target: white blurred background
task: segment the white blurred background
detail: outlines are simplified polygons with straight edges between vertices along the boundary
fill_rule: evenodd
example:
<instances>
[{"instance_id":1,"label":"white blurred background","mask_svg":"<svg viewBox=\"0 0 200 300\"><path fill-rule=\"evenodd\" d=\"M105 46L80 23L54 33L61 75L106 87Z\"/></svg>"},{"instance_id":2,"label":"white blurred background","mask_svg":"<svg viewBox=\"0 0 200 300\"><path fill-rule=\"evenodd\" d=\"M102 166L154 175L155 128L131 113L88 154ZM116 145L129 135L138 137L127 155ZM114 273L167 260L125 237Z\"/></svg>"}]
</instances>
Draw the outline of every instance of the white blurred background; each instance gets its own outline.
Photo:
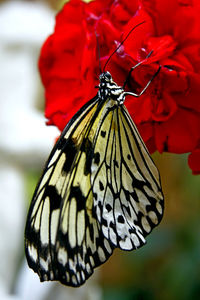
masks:
<instances>
[{"instance_id":1,"label":"white blurred background","mask_svg":"<svg viewBox=\"0 0 200 300\"><path fill-rule=\"evenodd\" d=\"M8 1L0 1L0 242L0 300L16 299L33 300L55 299L59 300L66 299L100 299L100 291L95 284L95 278L82 288L78 289L67 288L57 283L41 283L35 273L27 267L24 257L24 224L30 199L27 194L27 174L34 172L39 174L59 132L56 128L46 126L43 113L44 101L44 92L41 84L37 67L38 58L41 46L46 38L53 30L56 11L60 8L65 1L54 0L38 1L6 0Z\"/></svg>"}]
</instances>

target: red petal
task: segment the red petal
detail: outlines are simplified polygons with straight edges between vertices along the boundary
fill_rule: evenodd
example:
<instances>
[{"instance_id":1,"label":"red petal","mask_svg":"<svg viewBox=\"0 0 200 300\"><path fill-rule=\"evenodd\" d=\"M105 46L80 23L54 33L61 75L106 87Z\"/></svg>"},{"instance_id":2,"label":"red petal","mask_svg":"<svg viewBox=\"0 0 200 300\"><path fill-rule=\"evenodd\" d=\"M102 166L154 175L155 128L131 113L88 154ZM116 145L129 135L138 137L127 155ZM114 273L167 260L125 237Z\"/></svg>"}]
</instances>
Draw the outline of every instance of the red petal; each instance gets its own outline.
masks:
<instances>
[{"instance_id":1,"label":"red petal","mask_svg":"<svg viewBox=\"0 0 200 300\"><path fill-rule=\"evenodd\" d=\"M192 170L192 173L195 175L200 174L200 148L198 148L193 151L192 152L188 157L188 162L189 166Z\"/></svg>"},{"instance_id":2,"label":"red petal","mask_svg":"<svg viewBox=\"0 0 200 300\"><path fill-rule=\"evenodd\" d=\"M156 146L159 152L167 151L174 153L185 153L189 152L196 147L197 142L200 138L200 115L184 109L180 109L166 122L160 123L155 123L155 136Z\"/></svg>"}]
</instances>

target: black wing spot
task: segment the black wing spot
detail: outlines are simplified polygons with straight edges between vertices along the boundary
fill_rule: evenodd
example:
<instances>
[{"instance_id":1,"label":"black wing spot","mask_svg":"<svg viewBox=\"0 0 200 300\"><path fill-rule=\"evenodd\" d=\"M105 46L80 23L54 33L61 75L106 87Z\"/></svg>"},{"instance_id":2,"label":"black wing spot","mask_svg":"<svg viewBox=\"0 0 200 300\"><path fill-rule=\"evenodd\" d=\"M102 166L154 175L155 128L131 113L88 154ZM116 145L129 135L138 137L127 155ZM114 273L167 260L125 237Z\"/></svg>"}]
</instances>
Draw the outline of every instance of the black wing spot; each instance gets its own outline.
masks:
<instances>
[{"instance_id":1,"label":"black wing spot","mask_svg":"<svg viewBox=\"0 0 200 300\"><path fill-rule=\"evenodd\" d=\"M101 136L104 138L106 135L106 131L101 130Z\"/></svg>"},{"instance_id":2,"label":"black wing spot","mask_svg":"<svg viewBox=\"0 0 200 300\"><path fill-rule=\"evenodd\" d=\"M65 162L63 166L62 172L68 173L69 172L70 172L72 166L77 153L77 149L75 144L74 144L72 140L68 139L69 140L63 139L60 143L58 149L61 147L62 154L63 153L65 153L66 158Z\"/></svg>"},{"instance_id":3,"label":"black wing spot","mask_svg":"<svg viewBox=\"0 0 200 300\"><path fill-rule=\"evenodd\" d=\"M100 209L101 211L102 209L102 205L101 201L98 201L98 206Z\"/></svg>"},{"instance_id":4,"label":"black wing spot","mask_svg":"<svg viewBox=\"0 0 200 300\"><path fill-rule=\"evenodd\" d=\"M87 157L85 166L84 173L86 176L91 173L91 166L93 155L93 147L91 141L87 138L85 139L84 139L81 147L81 151L85 152L86 154L87 152Z\"/></svg>"},{"instance_id":5,"label":"black wing spot","mask_svg":"<svg viewBox=\"0 0 200 300\"><path fill-rule=\"evenodd\" d=\"M100 161L100 153L98 152L97 151L94 155L94 163L98 165L99 165Z\"/></svg>"},{"instance_id":6,"label":"black wing spot","mask_svg":"<svg viewBox=\"0 0 200 300\"><path fill-rule=\"evenodd\" d=\"M112 208L110 204L106 204L106 206L105 206L107 211L109 212L113 209Z\"/></svg>"},{"instance_id":7,"label":"black wing spot","mask_svg":"<svg viewBox=\"0 0 200 300\"><path fill-rule=\"evenodd\" d=\"M130 200L130 195L129 191L125 190L124 191L125 197L128 203Z\"/></svg>"},{"instance_id":8,"label":"black wing spot","mask_svg":"<svg viewBox=\"0 0 200 300\"><path fill-rule=\"evenodd\" d=\"M128 161L129 160L131 160L131 157L129 153L127 156Z\"/></svg>"},{"instance_id":9,"label":"black wing spot","mask_svg":"<svg viewBox=\"0 0 200 300\"><path fill-rule=\"evenodd\" d=\"M106 219L102 218L102 225L105 225L103 226L108 227L108 223Z\"/></svg>"},{"instance_id":10,"label":"black wing spot","mask_svg":"<svg viewBox=\"0 0 200 300\"><path fill-rule=\"evenodd\" d=\"M75 187L71 187L70 199L71 198L75 197L74 198L76 199L77 203L77 209L78 211L85 210L85 203L86 199L82 193L82 191L81 191L79 186L73 186Z\"/></svg>"},{"instance_id":11,"label":"black wing spot","mask_svg":"<svg viewBox=\"0 0 200 300\"><path fill-rule=\"evenodd\" d=\"M99 180L99 187L102 192L104 190L104 186L102 182Z\"/></svg>"},{"instance_id":12,"label":"black wing spot","mask_svg":"<svg viewBox=\"0 0 200 300\"><path fill-rule=\"evenodd\" d=\"M90 230L89 230L91 241L94 242L94 230L93 226L90 226Z\"/></svg>"},{"instance_id":13,"label":"black wing spot","mask_svg":"<svg viewBox=\"0 0 200 300\"><path fill-rule=\"evenodd\" d=\"M124 217L120 215L120 217L119 215L117 219L118 221L118 222L122 224L125 223L124 218Z\"/></svg>"},{"instance_id":14,"label":"black wing spot","mask_svg":"<svg viewBox=\"0 0 200 300\"><path fill-rule=\"evenodd\" d=\"M54 210L59 209L61 205L62 198L59 194L55 186L49 185L47 185L44 193L44 198L48 197L50 200L50 208L51 212Z\"/></svg>"}]
</instances>

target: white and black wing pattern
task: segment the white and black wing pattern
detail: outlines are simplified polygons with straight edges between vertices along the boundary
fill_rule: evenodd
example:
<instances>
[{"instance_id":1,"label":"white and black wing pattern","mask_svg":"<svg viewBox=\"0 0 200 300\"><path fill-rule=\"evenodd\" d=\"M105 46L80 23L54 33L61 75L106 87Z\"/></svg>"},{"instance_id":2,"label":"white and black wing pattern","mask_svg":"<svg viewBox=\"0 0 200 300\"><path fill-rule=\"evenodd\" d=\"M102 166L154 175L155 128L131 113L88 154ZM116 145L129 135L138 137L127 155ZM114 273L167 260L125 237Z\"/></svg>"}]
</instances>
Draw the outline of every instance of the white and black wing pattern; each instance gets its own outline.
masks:
<instances>
[{"instance_id":1,"label":"white and black wing pattern","mask_svg":"<svg viewBox=\"0 0 200 300\"><path fill-rule=\"evenodd\" d=\"M57 280L67 285L74 286L80 286L93 273L93 269L104 262L112 253L114 247L104 236L101 229L101 225L98 221L93 206L93 194L91 186L91 162L93 155L93 146L91 141L95 132L95 128L99 115L102 111L101 107L104 103L97 97L84 106L73 118L66 127L50 156L43 174L34 194L29 211L25 231L25 249L27 260L29 265L40 277L41 281L52 280Z\"/></svg>"},{"instance_id":2,"label":"white and black wing pattern","mask_svg":"<svg viewBox=\"0 0 200 300\"><path fill-rule=\"evenodd\" d=\"M141 247L145 242L145 236L149 234L155 226L159 224L162 218L164 204L159 173L137 129L124 105L123 104L111 109L105 116L99 127L94 148L94 156L92 166L91 179L94 198L94 205L98 220L101 225L104 236L116 247L126 250L130 250Z\"/></svg>"},{"instance_id":3,"label":"white and black wing pattern","mask_svg":"<svg viewBox=\"0 0 200 300\"><path fill-rule=\"evenodd\" d=\"M94 268L106 261L116 247L126 250L130 250L141 247L145 242L145 237L160 222L163 212L163 196L161 190L159 174L132 120L123 103L124 99L123 90L113 82L110 75L107 71L100 76L100 85L98 95L87 103L72 119L66 127L51 154L35 192L29 210L25 231L25 250L28 264L40 277L41 281L50 280L57 280L66 285L77 287L83 284L88 277L93 273Z\"/></svg>"}]
</instances>

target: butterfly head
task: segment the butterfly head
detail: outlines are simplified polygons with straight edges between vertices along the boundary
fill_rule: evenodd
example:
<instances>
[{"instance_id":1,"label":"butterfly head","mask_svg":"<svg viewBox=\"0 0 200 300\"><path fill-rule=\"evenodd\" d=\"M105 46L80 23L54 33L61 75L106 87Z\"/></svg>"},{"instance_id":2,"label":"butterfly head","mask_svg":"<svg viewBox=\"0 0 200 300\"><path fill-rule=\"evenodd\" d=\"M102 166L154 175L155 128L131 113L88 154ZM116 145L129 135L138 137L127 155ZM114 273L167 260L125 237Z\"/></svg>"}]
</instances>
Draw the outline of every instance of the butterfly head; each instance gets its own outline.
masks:
<instances>
[{"instance_id":1,"label":"butterfly head","mask_svg":"<svg viewBox=\"0 0 200 300\"><path fill-rule=\"evenodd\" d=\"M102 84L105 83L103 84L109 83L113 83L113 80L111 75L107 70L105 73L104 71L101 75L100 73L99 79L101 84Z\"/></svg>"},{"instance_id":2,"label":"butterfly head","mask_svg":"<svg viewBox=\"0 0 200 300\"><path fill-rule=\"evenodd\" d=\"M99 90L98 94L101 99L105 99L108 97L112 98L112 99L117 101L120 105L121 104L123 103L125 98L124 96L124 92L123 88L117 85L113 80L111 74L107 71L100 74L99 78L100 82L99 87L98 85Z\"/></svg>"}]
</instances>

